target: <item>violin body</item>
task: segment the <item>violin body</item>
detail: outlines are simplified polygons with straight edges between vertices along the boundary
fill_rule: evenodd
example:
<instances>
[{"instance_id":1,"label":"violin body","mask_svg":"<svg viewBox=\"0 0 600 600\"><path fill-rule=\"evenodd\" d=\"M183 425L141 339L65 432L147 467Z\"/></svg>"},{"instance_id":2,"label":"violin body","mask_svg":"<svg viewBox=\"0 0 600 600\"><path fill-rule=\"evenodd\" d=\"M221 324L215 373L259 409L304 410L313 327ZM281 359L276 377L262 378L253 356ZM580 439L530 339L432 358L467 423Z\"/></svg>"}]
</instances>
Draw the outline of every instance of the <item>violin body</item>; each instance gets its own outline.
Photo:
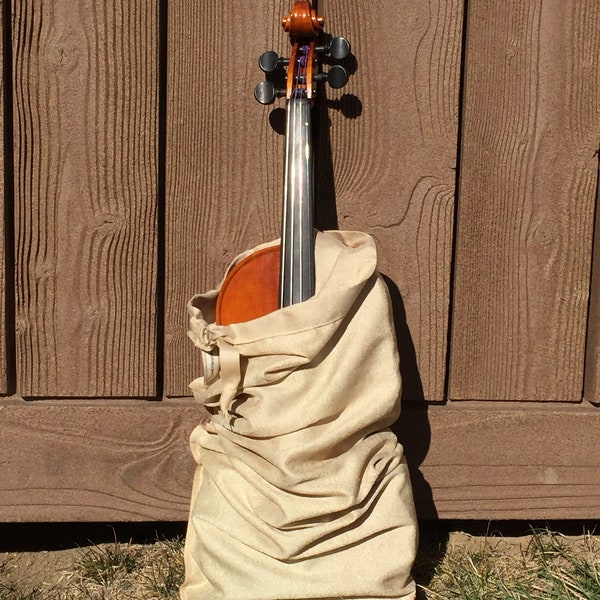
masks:
<instances>
[{"instance_id":1,"label":"violin body","mask_svg":"<svg viewBox=\"0 0 600 600\"><path fill-rule=\"evenodd\" d=\"M216 319L218 324L223 325L243 322L263 316L280 308L304 301L314 295L314 269L313 180L311 132L311 109L315 99L318 82L328 81L333 88L343 87L348 79L348 73L341 65L332 65L327 73L320 72L319 57L327 56L336 60L344 59L350 53L350 44L343 38L332 38L328 45L318 44L323 28L324 17L318 17L309 0L297 0L294 4L291 13L282 19L283 27L290 35L292 47L289 59L282 59L273 51L266 52L259 58L259 66L268 78L255 88L255 98L263 104L271 104L276 97L286 97L286 139L285 152L283 214L281 245L265 248L245 258L228 273L218 297ZM285 87L276 88L275 83L281 74L285 74Z\"/></svg>"},{"instance_id":2,"label":"violin body","mask_svg":"<svg viewBox=\"0 0 600 600\"><path fill-rule=\"evenodd\" d=\"M279 305L280 245L274 245L260 250L246 257L233 267L228 274L224 282L217 299L216 312L216 322L221 325L243 322L258 318L277 310Z\"/></svg>"}]
</instances>

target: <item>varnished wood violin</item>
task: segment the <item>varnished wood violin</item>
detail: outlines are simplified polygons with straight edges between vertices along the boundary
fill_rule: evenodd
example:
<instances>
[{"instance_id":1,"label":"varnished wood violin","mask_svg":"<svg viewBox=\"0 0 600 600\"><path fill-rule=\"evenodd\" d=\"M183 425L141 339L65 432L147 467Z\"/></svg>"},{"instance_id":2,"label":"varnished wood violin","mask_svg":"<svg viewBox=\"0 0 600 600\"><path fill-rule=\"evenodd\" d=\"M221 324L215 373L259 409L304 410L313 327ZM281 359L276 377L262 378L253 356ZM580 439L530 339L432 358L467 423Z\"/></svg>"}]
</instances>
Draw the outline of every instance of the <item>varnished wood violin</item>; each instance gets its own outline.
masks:
<instances>
[{"instance_id":1,"label":"varnished wood violin","mask_svg":"<svg viewBox=\"0 0 600 600\"><path fill-rule=\"evenodd\" d=\"M311 133L311 110L317 94L317 83L327 81L332 88L342 88L348 82L348 73L342 65L333 64L326 73L321 70L321 57L327 57L329 63L345 59L350 54L350 45L345 38L324 36L323 31L324 19L316 13L309 0L297 0L290 13L282 19L282 25L289 34L292 47L289 59L280 58L274 50L263 53L259 59L259 67L266 75L266 80L256 86L255 97L261 104L271 104L278 97L286 97L286 113L283 210L281 243L255 252L238 263L228 274L219 294L216 310L216 322L222 325L243 322L263 316L280 308L306 300L314 295L315 275L313 206L314 200Z\"/></svg>"}]
</instances>

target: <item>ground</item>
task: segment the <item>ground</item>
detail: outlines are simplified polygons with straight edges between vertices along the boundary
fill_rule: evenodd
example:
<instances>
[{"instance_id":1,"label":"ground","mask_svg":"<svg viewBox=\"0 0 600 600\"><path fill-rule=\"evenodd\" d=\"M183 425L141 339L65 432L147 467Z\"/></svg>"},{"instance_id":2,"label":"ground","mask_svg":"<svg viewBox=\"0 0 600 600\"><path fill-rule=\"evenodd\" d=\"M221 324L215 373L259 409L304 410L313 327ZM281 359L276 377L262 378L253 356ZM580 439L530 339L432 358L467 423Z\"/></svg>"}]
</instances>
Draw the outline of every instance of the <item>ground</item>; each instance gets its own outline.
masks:
<instances>
[{"instance_id":1,"label":"ground","mask_svg":"<svg viewBox=\"0 0 600 600\"><path fill-rule=\"evenodd\" d=\"M419 600L451 600L455 599L482 600L600 600L600 536L595 536L596 524L571 522L539 523L423 522L421 526L421 544L414 571L419 587ZM112 524L0 525L0 600L137 600L176 600L178 586L183 576L182 549L185 523L165 524Z\"/></svg>"}]
</instances>

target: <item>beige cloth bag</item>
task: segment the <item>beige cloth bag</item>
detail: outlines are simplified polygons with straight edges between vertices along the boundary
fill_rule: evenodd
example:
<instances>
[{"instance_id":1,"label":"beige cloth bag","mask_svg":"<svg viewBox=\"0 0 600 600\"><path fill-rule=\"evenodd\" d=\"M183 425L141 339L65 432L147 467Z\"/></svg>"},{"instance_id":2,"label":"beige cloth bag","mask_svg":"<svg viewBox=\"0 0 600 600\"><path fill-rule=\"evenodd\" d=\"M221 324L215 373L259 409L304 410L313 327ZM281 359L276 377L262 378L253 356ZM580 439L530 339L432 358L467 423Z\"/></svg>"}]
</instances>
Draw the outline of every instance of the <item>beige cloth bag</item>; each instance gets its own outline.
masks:
<instances>
[{"instance_id":1,"label":"beige cloth bag","mask_svg":"<svg viewBox=\"0 0 600 600\"><path fill-rule=\"evenodd\" d=\"M181 600L414 599L416 587L409 574L416 553L417 527L408 471L401 447L388 427L399 415L400 380L398 356L387 288L376 269L376 250L373 240L363 232L319 232L316 241L316 295L311 299L248 322L226 326L213 323L218 289L193 298L189 305L192 341L206 353L219 349L222 375L209 386L202 377L190 384L196 398L214 414L210 422L196 427L191 436L191 448L197 464L185 550L186 579L181 588Z\"/></svg>"}]
</instances>

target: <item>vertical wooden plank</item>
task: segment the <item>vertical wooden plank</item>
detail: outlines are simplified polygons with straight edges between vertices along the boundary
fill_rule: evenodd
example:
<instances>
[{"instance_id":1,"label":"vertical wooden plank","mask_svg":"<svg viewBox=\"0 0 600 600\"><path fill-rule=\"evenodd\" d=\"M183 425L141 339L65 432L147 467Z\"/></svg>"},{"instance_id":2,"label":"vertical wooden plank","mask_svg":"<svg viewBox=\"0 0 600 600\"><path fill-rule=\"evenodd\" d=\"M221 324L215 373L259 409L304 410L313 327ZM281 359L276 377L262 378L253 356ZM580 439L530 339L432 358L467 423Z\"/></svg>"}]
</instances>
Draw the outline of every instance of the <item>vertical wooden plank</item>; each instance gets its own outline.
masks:
<instances>
[{"instance_id":1,"label":"vertical wooden plank","mask_svg":"<svg viewBox=\"0 0 600 600\"><path fill-rule=\"evenodd\" d=\"M462 22L462 0L433 0L429 3L400 3L389 0L379 3L329 0L318 7L325 13L327 31L350 38L359 68L346 88L337 93L327 88L328 101L316 160L330 161L330 165L318 165L317 202L336 203L339 228L365 230L374 236L379 246L381 270L397 284L402 295L427 398L442 399L444 387L457 130ZM185 395L187 382L199 374L198 359L186 337L185 301L193 293L216 285L228 260L249 246L279 236L279 226L283 140L269 125L280 117L283 109L260 108L252 98L252 87L263 78L255 63L260 52L287 48L278 19L292 8L289 0L270 3L262 0L232 9L184 0L169 3L169 105L167 177L167 215L166 388L169 395Z\"/></svg>"},{"instance_id":2,"label":"vertical wooden plank","mask_svg":"<svg viewBox=\"0 0 600 600\"><path fill-rule=\"evenodd\" d=\"M23 396L151 396L155 395L156 259L158 20L158 2L102 0L50 0L45 3L15 0L13 37L16 259L17 263L16 295L18 390Z\"/></svg>"},{"instance_id":3,"label":"vertical wooden plank","mask_svg":"<svg viewBox=\"0 0 600 600\"><path fill-rule=\"evenodd\" d=\"M229 262L242 251L279 236L282 138L268 124L272 107L262 107L254 100L253 87L264 78L257 65L258 56L267 49L285 49L279 17L289 11L289 1L219 4L182 0L169 2L167 131L165 379L165 393L170 396L189 394L188 383L200 374L198 355L186 335L188 320L185 303L194 294L215 287Z\"/></svg>"},{"instance_id":4,"label":"vertical wooden plank","mask_svg":"<svg viewBox=\"0 0 600 600\"><path fill-rule=\"evenodd\" d=\"M546 1L489 3L482 0L469 2L465 100L451 361L450 395L451 399L483 399L577 401L581 399L593 221L597 172L596 150L600 133L598 102L600 38L600 6L596 0L576 2Z\"/></svg>"},{"instance_id":5,"label":"vertical wooden plank","mask_svg":"<svg viewBox=\"0 0 600 600\"><path fill-rule=\"evenodd\" d=\"M391 278L398 288L404 305L408 327L416 353L418 373L426 400L443 400L446 371L451 252L453 240L455 169L456 163L463 13L463 0L435 0L425 3L406 3L389 0L377 3L327 1L329 16L337 31L351 39L359 67L348 87L338 92L329 90L332 146L336 202L340 229L360 229L371 234L377 242L380 270ZM338 108L353 104L355 97L362 107L360 115L350 119Z\"/></svg>"}]
</instances>

